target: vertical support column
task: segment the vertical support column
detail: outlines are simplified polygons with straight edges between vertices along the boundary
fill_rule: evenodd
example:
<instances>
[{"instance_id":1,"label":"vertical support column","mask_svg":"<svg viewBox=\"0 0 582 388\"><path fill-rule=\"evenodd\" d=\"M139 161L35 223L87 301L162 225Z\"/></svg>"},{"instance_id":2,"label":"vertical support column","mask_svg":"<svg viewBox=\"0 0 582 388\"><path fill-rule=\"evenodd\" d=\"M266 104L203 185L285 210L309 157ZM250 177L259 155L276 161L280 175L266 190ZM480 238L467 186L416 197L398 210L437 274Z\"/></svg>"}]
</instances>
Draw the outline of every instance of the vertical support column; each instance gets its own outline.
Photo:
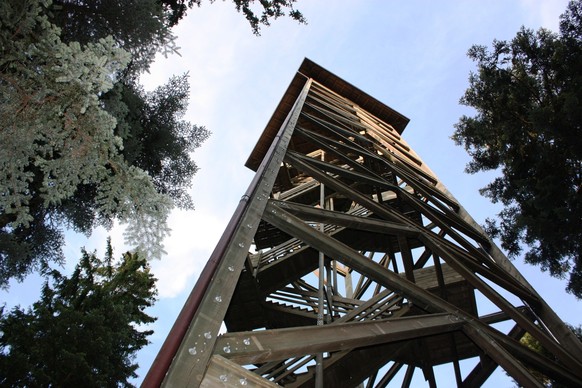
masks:
<instances>
[{"instance_id":1,"label":"vertical support column","mask_svg":"<svg viewBox=\"0 0 582 388\"><path fill-rule=\"evenodd\" d=\"M319 261L318 298L318 308L317 325L321 327L324 323L324 284L325 262L325 254L320 250L318 257ZM318 353L316 356L316 369L315 388L323 388L323 377L324 373L323 366L323 353ZM320 206L323 210L325 207L325 187L324 183L320 182ZM324 233L325 229L324 222L319 225L321 233ZM323 150L321 156L322 162L324 159Z\"/></svg>"},{"instance_id":2,"label":"vertical support column","mask_svg":"<svg viewBox=\"0 0 582 388\"><path fill-rule=\"evenodd\" d=\"M310 78L306 83L265 157L248 190L241 200L242 214L237 220L233 219L219 242L219 246L226 247L215 256L214 252L209 261L218 261L216 269L197 310L166 375L162 385L169 387L198 387L204 378L210 359L214 351L215 342L248 253L248 250L261 218L294 129L311 84Z\"/></svg>"}]
</instances>

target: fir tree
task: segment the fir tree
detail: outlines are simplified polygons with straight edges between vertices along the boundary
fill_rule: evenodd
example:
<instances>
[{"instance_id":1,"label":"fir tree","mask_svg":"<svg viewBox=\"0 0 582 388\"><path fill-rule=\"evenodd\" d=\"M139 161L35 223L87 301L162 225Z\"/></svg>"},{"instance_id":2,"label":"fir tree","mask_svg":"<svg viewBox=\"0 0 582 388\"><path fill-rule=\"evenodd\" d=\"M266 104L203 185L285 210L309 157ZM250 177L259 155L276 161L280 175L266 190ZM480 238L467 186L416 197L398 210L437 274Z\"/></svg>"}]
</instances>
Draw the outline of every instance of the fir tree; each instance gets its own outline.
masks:
<instances>
[{"instance_id":1,"label":"fir tree","mask_svg":"<svg viewBox=\"0 0 582 388\"><path fill-rule=\"evenodd\" d=\"M561 18L559 35L542 28L536 32L523 27L511 41L494 41L491 51L484 46L472 46L468 55L477 62L478 71L470 76L470 86L460 102L476 109L475 117L462 116L452 139L464 146L473 158L466 169L471 173L484 170L500 170L501 175L482 190L482 194L504 205L496 220L487 220L490 234L501 237L502 246L515 258L525 248L525 261L537 265L557 277L569 277L567 290L578 297L582 297L582 143L582 72L582 1L571 1Z\"/></svg>"},{"instance_id":2,"label":"fir tree","mask_svg":"<svg viewBox=\"0 0 582 388\"><path fill-rule=\"evenodd\" d=\"M0 142L4 151L0 154L0 287L6 286L10 278L23 279L29 272L49 267L50 263L63 261L64 230L70 229L89 235L98 226L110 227L115 220L127 225L126 240L149 258L159 258L163 253L163 239L170 232L165 222L172 208L193 209L193 203L188 191L197 168L190 155L210 135L206 129L183 120L188 100L189 87L187 75L174 77L151 93L145 93L139 82L139 75L148 68L156 53L172 53L177 51L171 29L185 14L187 9L201 3L193 0L109 0L91 1L69 0L7 0L0 3ZM233 0L235 7L243 13L257 35L260 27L287 13L292 18L304 23L302 14L293 8L294 0L280 0L256 3L252 0Z\"/></svg>"},{"instance_id":3,"label":"fir tree","mask_svg":"<svg viewBox=\"0 0 582 388\"><path fill-rule=\"evenodd\" d=\"M113 260L110 243L104 260L98 259L94 253L83 252L80 262L69 278L53 270L43 288L41 298L27 310L17 307L0 315L0 386L102 387L107 386L129 386L128 379L136 376L137 365L134 360L137 351L148 344L147 337L153 332L142 328L155 320L144 311L154 303L156 293L155 281L145 260L138 255L126 252L118 263Z\"/></svg>"}]
</instances>

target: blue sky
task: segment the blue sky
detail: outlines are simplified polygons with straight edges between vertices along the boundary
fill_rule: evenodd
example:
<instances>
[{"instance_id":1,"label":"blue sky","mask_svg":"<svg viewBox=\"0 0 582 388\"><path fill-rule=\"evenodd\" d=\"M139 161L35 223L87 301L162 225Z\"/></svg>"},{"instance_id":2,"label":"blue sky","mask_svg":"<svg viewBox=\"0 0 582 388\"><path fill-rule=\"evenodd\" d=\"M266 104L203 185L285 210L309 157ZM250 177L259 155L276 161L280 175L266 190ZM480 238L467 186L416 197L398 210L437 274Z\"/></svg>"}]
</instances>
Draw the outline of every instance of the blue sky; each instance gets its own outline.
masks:
<instances>
[{"instance_id":1,"label":"blue sky","mask_svg":"<svg viewBox=\"0 0 582 388\"><path fill-rule=\"evenodd\" d=\"M308 20L308 26L286 19L277 20L269 28L263 28L261 37L254 36L243 16L237 13L230 1L203 2L202 7L191 9L175 30L181 56L159 57L142 80L148 90L165 82L171 75L189 72L191 88L190 104L186 119L211 130L213 136L192 155L201 169L194 179L192 191L196 210L191 212L174 212L169 220L173 233L166 241L167 256L151 264L158 280L159 300L151 314L158 316L151 345L138 354L140 382L161 345L242 195L254 174L243 165L304 57L310 59L406 116L411 120L403 135L407 141L479 223L499 210L478 194L478 190L491 180L492 174L468 175L463 171L469 156L449 139L461 114L471 114L471 110L457 104L468 84L468 76L474 65L465 55L471 44L490 45L494 39L511 39L522 25L535 30L542 26L557 32L559 15L566 9L566 0L410 1L364 0L344 0L324 1L302 0L297 5ZM573 324L582 324L582 304L564 291L565 284L516 259L515 265L564 320ZM89 240L82 236L70 236L66 251L69 261L66 268L72 268L78 258L81 245L103 253L105 237L111 233L118 255L124 250L120 227L111 231L97 230ZM28 305L40 287L38 279L33 276L23 284L14 284L9 293L0 297L10 304ZM512 386L511 381L500 371L487 386Z\"/></svg>"}]
</instances>

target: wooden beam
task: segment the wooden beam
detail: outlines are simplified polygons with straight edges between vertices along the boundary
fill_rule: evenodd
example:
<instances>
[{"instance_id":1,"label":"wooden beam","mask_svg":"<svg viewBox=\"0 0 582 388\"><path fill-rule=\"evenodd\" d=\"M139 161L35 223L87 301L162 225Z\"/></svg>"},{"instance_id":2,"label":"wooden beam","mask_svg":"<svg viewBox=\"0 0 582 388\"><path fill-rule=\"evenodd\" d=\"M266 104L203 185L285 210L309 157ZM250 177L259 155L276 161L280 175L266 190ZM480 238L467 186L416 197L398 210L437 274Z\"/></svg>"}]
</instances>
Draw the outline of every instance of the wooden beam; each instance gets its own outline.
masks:
<instances>
[{"instance_id":1,"label":"wooden beam","mask_svg":"<svg viewBox=\"0 0 582 388\"><path fill-rule=\"evenodd\" d=\"M463 330L468 337L486 352L496 363L500 365L520 384L525 387L533 387L544 388L544 385L539 382L536 378L505 349L501 346L490 336L470 323L469 325L464 326Z\"/></svg>"},{"instance_id":2,"label":"wooden beam","mask_svg":"<svg viewBox=\"0 0 582 388\"><path fill-rule=\"evenodd\" d=\"M289 143L311 83L308 79L291 112L271 145L272 152L268 152L266 160L262 162L258 173L251 184L253 191L244 196L245 208L240 220L228 238L213 279L208 288L183 339L162 384L169 387L199 387L210 361L216 339L247 256L254 235L264 210L286 150Z\"/></svg>"},{"instance_id":3,"label":"wooden beam","mask_svg":"<svg viewBox=\"0 0 582 388\"><path fill-rule=\"evenodd\" d=\"M434 372L433 367L429 365L430 366L423 366L422 369L425 379L429 384L429 388L437 388L436 380Z\"/></svg>"},{"instance_id":4,"label":"wooden beam","mask_svg":"<svg viewBox=\"0 0 582 388\"><path fill-rule=\"evenodd\" d=\"M406 236L398 235L397 237L401 252L402 260L405 271L405 275L408 280L415 283L414 270L414 262L412 254Z\"/></svg>"},{"instance_id":5,"label":"wooden beam","mask_svg":"<svg viewBox=\"0 0 582 388\"><path fill-rule=\"evenodd\" d=\"M424 241L429 245L431 249L441 257L473 286L481 292L493 303L503 311L507 313L512 319L533 336L547 349L553 353L559 360L572 369L582 373L582 360L575 358L572 354L567 351L557 342L530 320L527 316L514 306L485 282L468 269L442 246L440 242L428 237Z\"/></svg>"},{"instance_id":6,"label":"wooden beam","mask_svg":"<svg viewBox=\"0 0 582 388\"><path fill-rule=\"evenodd\" d=\"M415 366L410 364L406 366L407 367L404 378L402 383L402 387L405 388L410 388L410 387L412 380L413 374L414 376Z\"/></svg>"},{"instance_id":7,"label":"wooden beam","mask_svg":"<svg viewBox=\"0 0 582 388\"><path fill-rule=\"evenodd\" d=\"M431 314L427 315L383 320L365 321L328 325L233 333L227 333L220 336L216 345L216 353L240 364L252 364L284 359L297 356L325 352L335 352L356 348L400 341L459 330L465 324L449 314Z\"/></svg>"},{"instance_id":8,"label":"wooden beam","mask_svg":"<svg viewBox=\"0 0 582 388\"><path fill-rule=\"evenodd\" d=\"M403 364L398 362L394 362L392 366L390 367L386 373L378 383L375 388L382 388L387 387L390 382L396 375L401 368L402 368Z\"/></svg>"},{"instance_id":9,"label":"wooden beam","mask_svg":"<svg viewBox=\"0 0 582 388\"><path fill-rule=\"evenodd\" d=\"M278 388L280 386L256 374L225 358L215 354L211 359L206 373L200 385L200 388L232 387L245 386L260 388Z\"/></svg>"},{"instance_id":10,"label":"wooden beam","mask_svg":"<svg viewBox=\"0 0 582 388\"><path fill-rule=\"evenodd\" d=\"M411 237L415 237L419 236L420 232L418 228L399 223L365 217L357 216L340 212L322 209L290 202L272 200L275 205L307 221L312 221L341 226L348 228L386 234L393 235L402 235Z\"/></svg>"},{"instance_id":11,"label":"wooden beam","mask_svg":"<svg viewBox=\"0 0 582 388\"><path fill-rule=\"evenodd\" d=\"M496 341L504 346L517 359L548 376L557 380L569 386L582 387L582 374L579 369L574 369L568 368L552 359L541 355L535 351L524 346L511 336L507 336L495 331L491 331L491 335Z\"/></svg>"},{"instance_id":12,"label":"wooden beam","mask_svg":"<svg viewBox=\"0 0 582 388\"><path fill-rule=\"evenodd\" d=\"M291 151L288 152L294 156L294 157L302 160L323 170L351 180L360 184L363 183L378 187L387 190L391 190L397 193L401 191L401 188L376 177L368 175L364 173L346 169L327 162L322 161Z\"/></svg>"}]
</instances>

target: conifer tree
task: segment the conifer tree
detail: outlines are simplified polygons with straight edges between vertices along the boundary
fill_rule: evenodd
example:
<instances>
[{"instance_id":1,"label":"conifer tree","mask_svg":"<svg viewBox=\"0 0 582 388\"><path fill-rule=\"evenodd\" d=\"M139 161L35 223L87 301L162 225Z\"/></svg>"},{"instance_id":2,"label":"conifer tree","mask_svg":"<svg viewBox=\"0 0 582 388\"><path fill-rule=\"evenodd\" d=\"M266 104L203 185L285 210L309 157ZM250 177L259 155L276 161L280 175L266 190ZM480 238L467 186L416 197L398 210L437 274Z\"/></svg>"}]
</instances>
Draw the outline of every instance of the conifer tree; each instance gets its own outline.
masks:
<instances>
[{"instance_id":1,"label":"conifer tree","mask_svg":"<svg viewBox=\"0 0 582 388\"><path fill-rule=\"evenodd\" d=\"M0 59L0 141L3 149L0 158L0 286L11 277L21 277L31 270L62 259L59 243L63 241L62 228L67 226L83 231L99 223L107 225L115 218L127 223L130 234L137 238L132 241L152 257L159 256L162 240L168 231L165 222L172 205L171 198L158 191L147 172L126 162L122 155L123 141L115 132L117 120L103 108L100 97L112 88L116 76L128 63L130 56L109 37L82 45L77 42L65 43L60 40L59 29L48 20L40 1L11 1L0 4L2 55ZM89 198L86 206L76 206Z\"/></svg>"},{"instance_id":2,"label":"conifer tree","mask_svg":"<svg viewBox=\"0 0 582 388\"><path fill-rule=\"evenodd\" d=\"M138 75L147 70L157 52L170 53L177 51L171 29L185 14L186 10L201 2L188 0L108 0L92 1L70 0L5 0L0 3L0 142L2 149L0 156L0 287L5 287L10 278L22 279L32 271L43 270L53 262L63 262L64 231L69 229L89 235L98 226L110 227L116 220L126 225L126 241L149 258L162 257L164 237L170 232L165 222L173 207L194 209L189 190L197 167L190 155L209 135L209 131L184 120L189 91L187 74L174 77L151 93L143 92ZM244 14L255 32L288 9L292 18L304 22L301 13L293 9L294 0L280 0L256 3L252 0L233 0L235 7ZM262 10L257 17L253 9Z\"/></svg>"},{"instance_id":3,"label":"conifer tree","mask_svg":"<svg viewBox=\"0 0 582 388\"><path fill-rule=\"evenodd\" d=\"M108 248L104 260L98 259L95 254L83 251L81 260L70 277L64 276L56 270L52 271L42 290L41 298L27 310L17 307L0 315L0 386L32 386L84 387L129 386L128 378L136 377L137 364L133 361L137 351L148 344L147 337L153 332L142 327L155 321L144 310L153 304L156 296L155 281L145 260L137 254L125 253L119 261L114 260L110 242Z\"/></svg>"},{"instance_id":4,"label":"conifer tree","mask_svg":"<svg viewBox=\"0 0 582 388\"><path fill-rule=\"evenodd\" d=\"M477 64L477 71L470 76L470 85L460 102L476 109L475 117L463 116L457 125L453 138L457 144L464 146L472 158L466 170L471 173L487 170L498 170L501 175L482 190L482 194L504 206L496 219L488 220L488 231L494 236L498 236L511 257L516 257L525 249L525 261L539 266L555 277L568 277L567 290L582 299L582 175L582 72L582 0L571 1L560 20L560 30L557 34L542 28L536 32L523 27L511 41L494 41L491 50L483 46L473 46L468 54Z\"/></svg>"}]
</instances>

